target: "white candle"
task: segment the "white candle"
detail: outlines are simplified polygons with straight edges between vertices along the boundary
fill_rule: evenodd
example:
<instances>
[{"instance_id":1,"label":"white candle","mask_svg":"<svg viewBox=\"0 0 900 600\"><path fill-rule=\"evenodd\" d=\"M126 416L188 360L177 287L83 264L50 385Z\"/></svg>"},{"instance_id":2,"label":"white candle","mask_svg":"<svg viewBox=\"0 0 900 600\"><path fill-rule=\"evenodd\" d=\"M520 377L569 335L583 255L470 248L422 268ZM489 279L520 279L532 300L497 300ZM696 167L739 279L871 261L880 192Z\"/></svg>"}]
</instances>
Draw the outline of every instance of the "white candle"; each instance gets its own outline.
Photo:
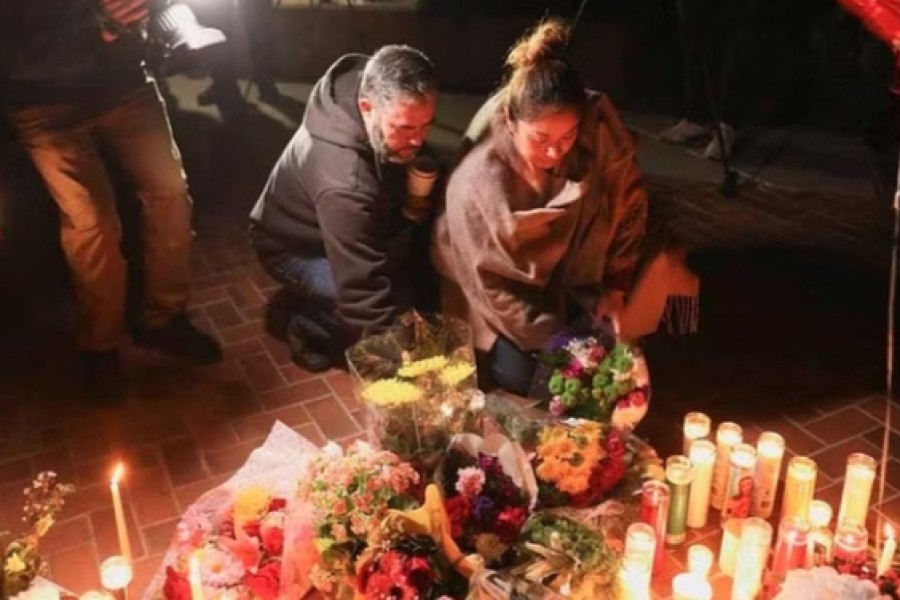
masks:
<instances>
[{"instance_id":1,"label":"white candle","mask_svg":"<svg viewBox=\"0 0 900 600\"><path fill-rule=\"evenodd\" d=\"M691 528L702 528L706 526L709 508L709 502L714 465L716 458L716 447L710 440L700 440L693 443L690 453L690 459L693 466L693 480L691 486L687 518L687 526Z\"/></svg>"},{"instance_id":2,"label":"white candle","mask_svg":"<svg viewBox=\"0 0 900 600\"><path fill-rule=\"evenodd\" d=\"M710 432L711 422L710 418L702 412L690 412L685 416L683 428L683 455L689 455L693 444L696 440L707 438Z\"/></svg>"},{"instance_id":3,"label":"white candle","mask_svg":"<svg viewBox=\"0 0 900 600\"><path fill-rule=\"evenodd\" d=\"M809 510L811 561L811 567L826 566L830 565L832 560L833 534L829 526L832 516L832 508L827 502L820 500L812 500Z\"/></svg>"},{"instance_id":4,"label":"white candle","mask_svg":"<svg viewBox=\"0 0 900 600\"><path fill-rule=\"evenodd\" d=\"M114 511L115 522L119 545L120 555L130 563L132 559L130 541L127 528L125 515L120 490L120 482L124 474L124 464L120 461L116 467L111 478L110 487Z\"/></svg>"},{"instance_id":5,"label":"white candle","mask_svg":"<svg viewBox=\"0 0 900 600\"><path fill-rule=\"evenodd\" d=\"M755 449L748 444L737 444L732 450L726 495L721 513L722 523L731 518L746 518L750 516L753 494L753 486L757 460Z\"/></svg>"},{"instance_id":6,"label":"white candle","mask_svg":"<svg viewBox=\"0 0 900 600\"><path fill-rule=\"evenodd\" d=\"M694 544L688 550L688 571L707 579L713 563L714 557L713 553L708 547L698 544Z\"/></svg>"},{"instance_id":7,"label":"white candle","mask_svg":"<svg viewBox=\"0 0 900 600\"><path fill-rule=\"evenodd\" d=\"M645 565L649 572L653 566L657 541L655 532L652 526L646 523L640 522L630 524L626 532L623 556L623 560L630 559L634 561Z\"/></svg>"},{"instance_id":8,"label":"white candle","mask_svg":"<svg viewBox=\"0 0 900 600\"><path fill-rule=\"evenodd\" d=\"M619 598L622 600L651 600L650 585L651 578L650 565L637 558L627 556L623 558L622 565L619 571L620 594Z\"/></svg>"},{"instance_id":9,"label":"white candle","mask_svg":"<svg viewBox=\"0 0 900 600\"><path fill-rule=\"evenodd\" d=\"M788 466L781 518L794 517L808 519L809 509L815 490L817 471L817 465L813 460L806 457L797 456L791 459Z\"/></svg>"},{"instance_id":10,"label":"white candle","mask_svg":"<svg viewBox=\"0 0 900 600\"><path fill-rule=\"evenodd\" d=\"M752 517L745 520L743 524L734 572L734 579L732 589L732 600L753 600L761 589L763 576L768 557L773 535L773 530L770 524L761 518Z\"/></svg>"},{"instance_id":11,"label":"white candle","mask_svg":"<svg viewBox=\"0 0 900 600\"><path fill-rule=\"evenodd\" d=\"M876 574L879 576L883 575L892 568L894 555L896 551L896 543L892 526L886 523L884 528L885 536L885 542L878 564Z\"/></svg>"},{"instance_id":12,"label":"white candle","mask_svg":"<svg viewBox=\"0 0 900 600\"><path fill-rule=\"evenodd\" d=\"M742 442L742 428L737 424L730 422L722 422L717 429L716 442L717 452L713 475L711 497L710 503L716 510L721 510L724 502L730 469L730 460L733 447Z\"/></svg>"},{"instance_id":13,"label":"white candle","mask_svg":"<svg viewBox=\"0 0 900 600\"><path fill-rule=\"evenodd\" d=\"M764 432L760 437L757 444L757 461L754 482L754 494L752 510L753 516L769 519L773 511L775 497L777 490L785 448L785 439L776 432Z\"/></svg>"},{"instance_id":14,"label":"white candle","mask_svg":"<svg viewBox=\"0 0 900 600\"><path fill-rule=\"evenodd\" d=\"M202 549L192 554L189 561L189 580L192 600L204 600L198 553L202 551Z\"/></svg>"},{"instance_id":15,"label":"white candle","mask_svg":"<svg viewBox=\"0 0 900 600\"><path fill-rule=\"evenodd\" d=\"M712 589L709 583L704 579L693 573L682 573L675 576L672 581L673 600L712 600Z\"/></svg>"},{"instance_id":16,"label":"white candle","mask_svg":"<svg viewBox=\"0 0 900 600\"><path fill-rule=\"evenodd\" d=\"M114 592L126 589L132 580L133 574L131 564L122 556L114 556L108 558L101 563L100 570L101 583L104 588L112 592Z\"/></svg>"},{"instance_id":17,"label":"white candle","mask_svg":"<svg viewBox=\"0 0 900 600\"><path fill-rule=\"evenodd\" d=\"M871 494L876 472L876 461L870 456L860 453L853 453L848 458L841 503L837 523L843 523L847 521L855 522L865 527L866 517L868 512Z\"/></svg>"},{"instance_id":18,"label":"white candle","mask_svg":"<svg viewBox=\"0 0 900 600\"><path fill-rule=\"evenodd\" d=\"M730 519L723 524L723 535L719 557L719 569L726 575L733 577L737 558L743 521L742 519Z\"/></svg>"}]
</instances>

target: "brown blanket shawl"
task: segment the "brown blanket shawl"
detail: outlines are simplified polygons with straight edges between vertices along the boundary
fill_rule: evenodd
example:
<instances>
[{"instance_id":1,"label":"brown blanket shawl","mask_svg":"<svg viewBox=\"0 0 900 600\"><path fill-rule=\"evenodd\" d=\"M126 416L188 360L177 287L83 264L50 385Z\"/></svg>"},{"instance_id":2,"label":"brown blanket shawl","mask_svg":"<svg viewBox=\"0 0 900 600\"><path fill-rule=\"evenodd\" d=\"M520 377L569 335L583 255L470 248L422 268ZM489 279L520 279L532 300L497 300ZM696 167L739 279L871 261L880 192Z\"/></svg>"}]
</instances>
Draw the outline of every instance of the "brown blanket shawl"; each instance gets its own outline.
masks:
<instances>
[{"instance_id":1,"label":"brown blanket shawl","mask_svg":"<svg viewBox=\"0 0 900 600\"><path fill-rule=\"evenodd\" d=\"M643 238L648 203L632 139L606 95L594 95L576 144L557 175L553 175L541 191L534 190L523 177L524 167L504 122L502 104L495 96L488 127L449 177L445 207L436 224L432 249L435 265L444 278L444 311L469 319L474 329L476 347L488 350L500 332L525 350L539 349L564 323L568 302L576 302L591 312L604 289L629 289Z\"/></svg>"}]
</instances>

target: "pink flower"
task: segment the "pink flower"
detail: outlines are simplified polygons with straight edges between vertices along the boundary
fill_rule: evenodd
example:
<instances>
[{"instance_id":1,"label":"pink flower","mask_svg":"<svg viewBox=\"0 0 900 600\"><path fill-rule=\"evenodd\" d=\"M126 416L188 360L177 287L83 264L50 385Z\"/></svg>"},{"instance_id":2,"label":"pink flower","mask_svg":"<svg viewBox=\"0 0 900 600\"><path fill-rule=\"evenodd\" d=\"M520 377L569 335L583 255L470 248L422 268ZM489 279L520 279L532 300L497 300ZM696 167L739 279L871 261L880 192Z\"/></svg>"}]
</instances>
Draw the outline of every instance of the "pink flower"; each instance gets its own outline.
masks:
<instances>
[{"instance_id":1,"label":"pink flower","mask_svg":"<svg viewBox=\"0 0 900 600\"><path fill-rule=\"evenodd\" d=\"M460 470L458 474L458 479L455 487L458 492L467 499L471 499L478 495L483 488L485 481L485 475L483 471L476 467L468 467Z\"/></svg>"},{"instance_id":2,"label":"pink flower","mask_svg":"<svg viewBox=\"0 0 900 600\"><path fill-rule=\"evenodd\" d=\"M246 574L244 580L244 584L249 588L256 598L263 600L276 600L280 589L281 561L272 561L260 568L255 574L251 573Z\"/></svg>"},{"instance_id":3,"label":"pink flower","mask_svg":"<svg viewBox=\"0 0 900 600\"><path fill-rule=\"evenodd\" d=\"M260 533L261 544L266 552L271 556L279 556L283 553L284 541L284 531L281 527L275 526L261 528Z\"/></svg>"},{"instance_id":4,"label":"pink flower","mask_svg":"<svg viewBox=\"0 0 900 600\"><path fill-rule=\"evenodd\" d=\"M554 396L551 401L549 405L549 411L553 416L558 417L563 416L566 412L566 407L559 396Z\"/></svg>"},{"instance_id":5,"label":"pink flower","mask_svg":"<svg viewBox=\"0 0 900 600\"><path fill-rule=\"evenodd\" d=\"M577 361L573 361L561 370L562 375L567 378L580 378L583 373L583 368L581 364Z\"/></svg>"},{"instance_id":6,"label":"pink flower","mask_svg":"<svg viewBox=\"0 0 900 600\"><path fill-rule=\"evenodd\" d=\"M347 512L347 503L342 499L336 501L332 506L332 511L335 516L340 516Z\"/></svg>"},{"instance_id":7,"label":"pink flower","mask_svg":"<svg viewBox=\"0 0 900 600\"><path fill-rule=\"evenodd\" d=\"M166 600L191 600L191 591L190 584L187 578L181 575L170 566L166 567L166 575L165 582L163 586L163 595Z\"/></svg>"}]
</instances>

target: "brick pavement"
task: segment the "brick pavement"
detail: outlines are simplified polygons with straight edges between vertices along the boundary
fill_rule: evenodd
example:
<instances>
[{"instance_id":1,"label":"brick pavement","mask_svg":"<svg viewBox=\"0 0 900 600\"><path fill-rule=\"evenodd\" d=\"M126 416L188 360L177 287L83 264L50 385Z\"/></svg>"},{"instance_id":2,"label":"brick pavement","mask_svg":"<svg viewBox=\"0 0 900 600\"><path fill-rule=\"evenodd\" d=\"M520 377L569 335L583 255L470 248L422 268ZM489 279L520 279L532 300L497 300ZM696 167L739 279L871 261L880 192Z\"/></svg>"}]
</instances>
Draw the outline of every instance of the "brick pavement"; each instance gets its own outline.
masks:
<instances>
[{"instance_id":1,"label":"brick pavement","mask_svg":"<svg viewBox=\"0 0 900 600\"><path fill-rule=\"evenodd\" d=\"M6 424L0 435L0 526L15 526L23 483L38 469L52 468L79 488L44 545L55 580L78 593L98 586L97 564L116 549L113 519L106 478L116 458L125 459L130 467L125 488L136 570L135 590L140 590L158 565L182 510L203 492L223 481L240 465L278 419L318 444L330 438L346 444L361 434L360 412L344 372L313 375L291 364L285 345L264 332L265 305L277 288L258 266L244 238L245 216L281 142L291 132L260 123L243 133L223 133L207 123L184 116L176 118L189 172L202 172L207 179L196 184L198 241L193 261L191 313L196 323L222 341L226 359L218 365L187 369L149 351L126 347L130 384L128 400L122 407L99 409L71 401L71 350L52 328L26 329L6 350L0 393ZM704 409L717 421L732 419L746 426L749 440L768 428L784 433L790 454L809 454L820 464L819 495L837 504L845 457L853 449L878 454L883 415L883 277L870 266L861 266L852 246L833 243L843 235L862 246L876 238L848 230L847 220L828 218L822 197L763 195L763 200L725 202L703 185L651 180L655 195L677 209L689 241L697 242L696 267L703 280L701 334L689 339L651 337L646 346L654 386L651 413L639 429L665 456L680 447L680 419L687 410ZM887 502L879 509L900 524L900 444L895 444L889 471ZM787 221L809 224L777 235L759 233L759 222L772 218L773 202ZM684 548L675 552L653 587L667 596L670 576L684 567ZM710 528L690 535L717 549L719 534ZM746 236L741 243L729 243L725 230ZM198 130L217 137L204 140L189 137ZM900 428L900 410L893 421L895 439Z\"/></svg>"}]
</instances>

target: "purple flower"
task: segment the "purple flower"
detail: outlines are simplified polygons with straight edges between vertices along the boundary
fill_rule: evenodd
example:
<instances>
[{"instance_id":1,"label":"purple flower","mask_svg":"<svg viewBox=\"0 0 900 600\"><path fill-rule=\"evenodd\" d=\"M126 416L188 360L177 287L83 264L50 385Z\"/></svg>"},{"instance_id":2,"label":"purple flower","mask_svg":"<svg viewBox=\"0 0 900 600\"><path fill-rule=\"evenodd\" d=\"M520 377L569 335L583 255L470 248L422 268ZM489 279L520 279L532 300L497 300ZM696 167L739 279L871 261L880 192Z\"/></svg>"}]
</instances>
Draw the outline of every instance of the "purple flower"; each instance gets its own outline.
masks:
<instances>
[{"instance_id":1,"label":"purple flower","mask_svg":"<svg viewBox=\"0 0 900 600\"><path fill-rule=\"evenodd\" d=\"M478 522L484 527L489 526L494 520L497 514L497 510L494 502L492 499L485 496L477 496L472 503L472 513L477 522Z\"/></svg>"}]
</instances>

